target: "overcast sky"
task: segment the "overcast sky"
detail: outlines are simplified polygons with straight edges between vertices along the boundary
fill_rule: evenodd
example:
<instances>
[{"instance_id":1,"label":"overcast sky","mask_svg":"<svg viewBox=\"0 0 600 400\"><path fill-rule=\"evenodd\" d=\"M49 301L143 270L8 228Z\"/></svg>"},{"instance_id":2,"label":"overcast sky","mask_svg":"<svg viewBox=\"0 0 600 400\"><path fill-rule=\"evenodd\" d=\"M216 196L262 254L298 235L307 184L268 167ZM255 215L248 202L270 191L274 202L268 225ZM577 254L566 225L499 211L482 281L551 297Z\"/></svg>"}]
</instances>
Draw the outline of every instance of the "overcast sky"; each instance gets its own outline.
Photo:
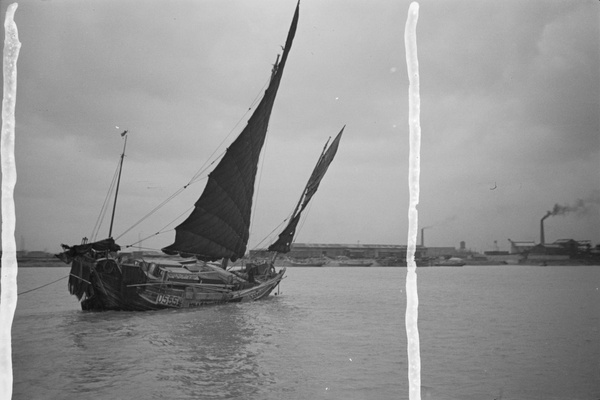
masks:
<instances>
[{"instance_id":1,"label":"overcast sky","mask_svg":"<svg viewBox=\"0 0 600 400\"><path fill-rule=\"evenodd\" d=\"M22 45L18 63L16 158L17 245L28 250L60 251L60 243L77 244L92 233L122 151L122 130L130 130L113 235L123 247L162 229L191 206L202 191L204 180L187 188L184 193L125 235L120 235L189 181L216 149L218 154L246 124L248 108L261 93L286 36L296 4L296 0L106 1L49 0L20 2L15 17ZM600 92L599 31L600 5L599 1L422 1L417 29L422 104L421 195L418 226L425 227L425 245L458 247L461 240L473 250L509 250L508 240L539 242L539 220L557 204L569 208L545 221L547 243L564 237L600 243ZM291 212L327 139L347 125L338 153L313 201L296 241L301 243L406 244L408 224L408 82L403 38L409 0L301 0L298 29L274 107L261 166L249 248L261 243ZM156 249L173 242L173 230L143 243ZM109 234L106 221L97 239ZM2 2L3 21L8 3Z\"/></svg>"}]
</instances>

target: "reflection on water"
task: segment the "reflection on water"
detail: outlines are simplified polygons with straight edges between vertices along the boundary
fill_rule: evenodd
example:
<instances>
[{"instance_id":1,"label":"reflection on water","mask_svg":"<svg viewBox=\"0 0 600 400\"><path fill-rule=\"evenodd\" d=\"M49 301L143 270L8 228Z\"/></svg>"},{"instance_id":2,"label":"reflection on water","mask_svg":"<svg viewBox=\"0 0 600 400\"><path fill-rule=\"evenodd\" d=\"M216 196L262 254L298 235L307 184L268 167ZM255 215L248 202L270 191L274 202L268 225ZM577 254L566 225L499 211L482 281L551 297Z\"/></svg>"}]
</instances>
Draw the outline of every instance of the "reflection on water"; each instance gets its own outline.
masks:
<instances>
[{"instance_id":1,"label":"reflection on water","mask_svg":"<svg viewBox=\"0 0 600 400\"><path fill-rule=\"evenodd\" d=\"M175 322L168 331L151 334L150 341L163 346L167 343L166 358L162 359L166 368L160 369L156 375L156 379L162 382L168 382L174 389L178 389L191 398L218 398L222 397L237 398L245 394L252 395L262 386L269 384L269 375L261 371L257 362L256 330L252 320L245 312L245 305L226 305L222 307L212 307L200 312L188 311L179 311L174 314ZM173 359L172 354L174 346L177 357Z\"/></svg>"},{"instance_id":2,"label":"reflection on water","mask_svg":"<svg viewBox=\"0 0 600 400\"><path fill-rule=\"evenodd\" d=\"M240 398L246 395L250 396L274 382L272 374L261 370L257 362L258 353L261 348L260 337L257 342L257 320L247 312L253 306L248 304L233 304L194 310L161 311L142 313L113 312L99 313L70 313L65 315L60 327L64 335L70 339L71 344L66 350L71 363L70 368L79 372L72 378L72 393L101 392L118 386L131 396L161 393L170 398Z\"/></svg>"}]
</instances>

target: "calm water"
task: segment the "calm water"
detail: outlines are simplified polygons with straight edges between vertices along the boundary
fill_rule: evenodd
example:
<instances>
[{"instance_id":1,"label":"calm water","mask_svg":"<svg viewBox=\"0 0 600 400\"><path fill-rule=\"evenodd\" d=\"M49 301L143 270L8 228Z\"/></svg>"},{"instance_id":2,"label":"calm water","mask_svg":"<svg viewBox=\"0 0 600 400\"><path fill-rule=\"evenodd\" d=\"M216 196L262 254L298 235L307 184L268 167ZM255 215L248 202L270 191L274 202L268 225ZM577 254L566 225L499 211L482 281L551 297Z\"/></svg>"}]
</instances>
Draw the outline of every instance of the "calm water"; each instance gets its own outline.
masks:
<instances>
[{"instance_id":1,"label":"calm water","mask_svg":"<svg viewBox=\"0 0 600 400\"><path fill-rule=\"evenodd\" d=\"M281 295L253 303L216 306L191 311L187 310L138 313L119 312L83 313L74 297L68 294L66 280L20 296L13 327L14 399L328 399L408 399L406 340L404 324L406 269L402 268L289 268L281 287ZM460 268L419 268L418 275L423 399L545 399L600 399L600 267L467 266ZM69 268L21 268L19 272L19 293L67 275Z\"/></svg>"}]
</instances>

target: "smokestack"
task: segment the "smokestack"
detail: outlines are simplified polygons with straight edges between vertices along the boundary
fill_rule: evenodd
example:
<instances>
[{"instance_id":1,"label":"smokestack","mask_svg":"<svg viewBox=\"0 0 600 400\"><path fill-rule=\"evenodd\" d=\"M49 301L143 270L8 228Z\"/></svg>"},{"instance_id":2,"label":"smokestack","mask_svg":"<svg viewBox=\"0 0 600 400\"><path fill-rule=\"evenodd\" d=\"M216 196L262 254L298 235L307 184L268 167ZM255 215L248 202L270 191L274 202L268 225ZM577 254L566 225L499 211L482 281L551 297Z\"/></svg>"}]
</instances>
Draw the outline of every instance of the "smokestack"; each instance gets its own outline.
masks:
<instances>
[{"instance_id":1,"label":"smokestack","mask_svg":"<svg viewBox=\"0 0 600 400\"><path fill-rule=\"evenodd\" d=\"M421 229L421 246L425 247L424 238L424 230L427 229L435 227L433 226L426 226L422 228Z\"/></svg>"},{"instance_id":2,"label":"smokestack","mask_svg":"<svg viewBox=\"0 0 600 400\"><path fill-rule=\"evenodd\" d=\"M550 211L548 211L546 215L540 220L540 244L544 245L543 244L545 243L544 226L544 220L549 217L553 213Z\"/></svg>"}]
</instances>

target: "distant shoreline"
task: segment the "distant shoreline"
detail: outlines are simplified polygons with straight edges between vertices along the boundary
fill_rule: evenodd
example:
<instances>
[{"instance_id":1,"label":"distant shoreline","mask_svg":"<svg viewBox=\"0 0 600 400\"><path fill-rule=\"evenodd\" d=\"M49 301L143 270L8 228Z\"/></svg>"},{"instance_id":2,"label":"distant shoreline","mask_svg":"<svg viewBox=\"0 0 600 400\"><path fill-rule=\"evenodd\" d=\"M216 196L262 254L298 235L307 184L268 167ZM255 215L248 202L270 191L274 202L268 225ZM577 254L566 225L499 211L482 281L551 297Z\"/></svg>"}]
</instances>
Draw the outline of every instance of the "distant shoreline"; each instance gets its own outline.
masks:
<instances>
[{"instance_id":1,"label":"distant shoreline","mask_svg":"<svg viewBox=\"0 0 600 400\"><path fill-rule=\"evenodd\" d=\"M529 266L549 267L562 266L574 267L581 266L600 266L598 263L590 263L585 260L564 260L560 261L553 261L545 263L533 262L524 262L516 264L468 264L464 267L477 267L500 266L510 267ZM68 268L71 266L57 259L49 258L45 258L43 259L27 259L17 260L18 267L21 268ZM392 265L386 266L375 264L369 268L377 267L388 268L405 268L407 265ZM450 268L448 267L422 266L418 267L418 269L425 268ZM319 268L332 268L335 266L323 266ZM336 265L335 268L344 268L346 267Z\"/></svg>"},{"instance_id":2,"label":"distant shoreline","mask_svg":"<svg viewBox=\"0 0 600 400\"><path fill-rule=\"evenodd\" d=\"M19 268L40 267L71 267L63 262L56 258L52 257L53 258L35 258L17 259L17 263Z\"/></svg>"}]
</instances>

